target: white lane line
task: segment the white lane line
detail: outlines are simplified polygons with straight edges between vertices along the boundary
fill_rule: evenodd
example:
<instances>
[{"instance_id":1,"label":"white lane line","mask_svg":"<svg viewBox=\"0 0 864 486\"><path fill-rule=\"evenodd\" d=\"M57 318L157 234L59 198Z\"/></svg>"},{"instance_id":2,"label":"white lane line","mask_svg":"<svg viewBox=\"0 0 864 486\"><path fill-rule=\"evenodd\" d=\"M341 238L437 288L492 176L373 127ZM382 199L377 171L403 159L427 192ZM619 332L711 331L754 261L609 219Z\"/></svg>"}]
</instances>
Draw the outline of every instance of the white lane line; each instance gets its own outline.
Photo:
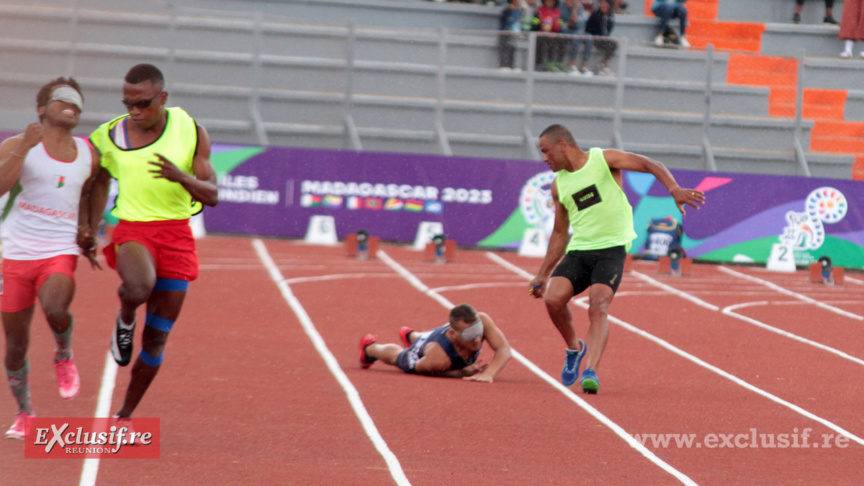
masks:
<instances>
[{"instance_id":1,"label":"white lane line","mask_svg":"<svg viewBox=\"0 0 864 486\"><path fill-rule=\"evenodd\" d=\"M285 280L286 284L304 283L335 280L342 279L355 279L378 278L394 278L393 274L381 274L359 273L353 274L332 274L308 277L299 277Z\"/></svg>"},{"instance_id":2,"label":"white lane line","mask_svg":"<svg viewBox=\"0 0 864 486\"><path fill-rule=\"evenodd\" d=\"M822 350L826 351L859 364L864 365L863 361L842 351L778 328L769 325L765 323L735 312L737 308L750 307L756 305L776 305L791 304L812 305L811 300L801 299L795 302L783 301L777 301L773 302L763 301L731 305L726 307L721 310L719 307L706 303L702 306L709 309L722 312L722 313L780 335L815 347ZM648 283L663 289L668 292L685 299L698 304L704 302L688 293L667 285L636 272L631 272L636 276Z\"/></svg>"},{"instance_id":3,"label":"white lane line","mask_svg":"<svg viewBox=\"0 0 864 486\"><path fill-rule=\"evenodd\" d=\"M864 316L858 315L824 303L804 295L789 290L766 280L739 272L727 267L719 266L718 268L721 272L765 286L777 292L812 304L816 306L841 315L857 320L864 320Z\"/></svg>"},{"instance_id":4,"label":"white lane line","mask_svg":"<svg viewBox=\"0 0 864 486\"><path fill-rule=\"evenodd\" d=\"M279 289L284 299L292 309L300 322L303 329L324 361L330 371L344 391L352 408L360 421L367 435L386 463L393 478L398 485L410 485L398 459L389 448L377 429L373 420L366 409L358 392L349 379L342 370L338 362L315 327L311 319L300 302L293 293L276 265L270 256L262 240L254 239L252 244L260 260Z\"/></svg>"},{"instance_id":5,"label":"white lane line","mask_svg":"<svg viewBox=\"0 0 864 486\"><path fill-rule=\"evenodd\" d=\"M629 445L638 451L647 459L686 485L696 485L696 482L661 459L641 443L637 441L625 430L589 404L583 399L577 395L569 388L564 386L516 350L511 348L512 356L523 365L543 380L555 388L605 426L609 428ZM408 280L418 290L439 302L442 306L449 310L454 304L427 286L383 251L379 250L378 256L382 261Z\"/></svg>"},{"instance_id":6,"label":"white lane line","mask_svg":"<svg viewBox=\"0 0 864 486\"><path fill-rule=\"evenodd\" d=\"M744 303L728 306L723 309L722 313L731 316L749 323L753 325L772 332L831 353L860 365L864 365L864 361L839 350L781 329L769 325L757 320L735 312L739 308L751 307L761 305L771 305L792 304L791 302L773 302L761 301L757 302Z\"/></svg>"},{"instance_id":7,"label":"white lane line","mask_svg":"<svg viewBox=\"0 0 864 486\"><path fill-rule=\"evenodd\" d=\"M110 411L118 367L110 352L106 353L106 358L94 418L105 418L110 417ZM84 460L79 486L94 486L97 480L100 458L89 458Z\"/></svg>"},{"instance_id":8,"label":"white lane line","mask_svg":"<svg viewBox=\"0 0 864 486\"><path fill-rule=\"evenodd\" d=\"M616 317L609 315L607 319L621 327L655 343L679 356L684 358L737 384L774 402L790 409L809 419L813 420L864 446L864 440L839 426L808 411L792 403L782 399L747 382L677 347ZM528 279L532 280L533 276L519 267L510 263L499 256L491 253L487 253L488 257L493 260ZM573 302L584 309L588 309L588 305L584 301L588 297L584 297Z\"/></svg>"},{"instance_id":9,"label":"white lane line","mask_svg":"<svg viewBox=\"0 0 864 486\"><path fill-rule=\"evenodd\" d=\"M516 282L491 282L487 283L480 283L451 286L444 286L431 289L432 291L437 292L455 291L464 290L469 290L481 288L487 288L510 287L523 286L523 284Z\"/></svg>"},{"instance_id":10,"label":"white lane line","mask_svg":"<svg viewBox=\"0 0 864 486\"><path fill-rule=\"evenodd\" d=\"M858 285L864 285L864 280L849 276L847 273L845 276L845 280L854 283Z\"/></svg>"},{"instance_id":11,"label":"white lane line","mask_svg":"<svg viewBox=\"0 0 864 486\"><path fill-rule=\"evenodd\" d=\"M784 406L807 418L811 419L864 446L864 440L839 426L808 411L796 405L759 388L679 348L622 320L610 315L609 320L628 330L649 340L672 352L733 382L776 403ZM577 300L573 303L587 310L589 306L582 300L588 297Z\"/></svg>"},{"instance_id":12,"label":"white lane line","mask_svg":"<svg viewBox=\"0 0 864 486\"><path fill-rule=\"evenodd\" d=\"M634 275L649 284L654 285L672 294L695 303L707 309L714 310L761 328L802 343L807 344L849 360L855 363L864 365L864 361L837 349L770 325L734 311L737 309L757 305L772 305L793 304L812 305L811 301L802 299L796 302L780 301L772 302L764 301L752 302L727 306L722 309L706 302L688 293L657 281L652 278L634 271Z\"/></svg>"},{"instance_id":13,"label":"white lane line","mask_svg":"<svg viewBox=\"0 0 864 486\"><path fill-rule=\"evenodd\" d=\"M692 295L674 288L635 270L630 272L635 277L653 286L658 287L668 292L690 301L701 307L714 311L718 311L720 310L718 306L708 303Z\"/></svg>"}]
</instances>

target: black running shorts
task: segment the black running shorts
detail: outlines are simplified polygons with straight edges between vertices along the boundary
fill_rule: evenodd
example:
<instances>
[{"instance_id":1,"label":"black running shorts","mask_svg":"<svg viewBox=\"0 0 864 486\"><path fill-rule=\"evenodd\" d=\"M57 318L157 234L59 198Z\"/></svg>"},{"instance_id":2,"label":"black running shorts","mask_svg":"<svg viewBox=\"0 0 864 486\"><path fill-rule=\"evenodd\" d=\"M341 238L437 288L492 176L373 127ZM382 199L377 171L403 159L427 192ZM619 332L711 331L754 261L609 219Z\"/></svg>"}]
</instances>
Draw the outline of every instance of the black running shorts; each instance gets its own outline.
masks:
<instances>
[{"instance_id":1,"label":"black running shorts","mask_svg":"<svg viewBox=\"0 0 864 486\"><path fill-rule=\"evenodd\" d=\"M604 284L612 288L613 292L617 290L623 275L626 252L624 245L610 248L595 250L575 250L568 252L552 273L552 277L563 277L569 279L574 289L574 295L579 294L590 286L597 283Z\"/></svg>"}]
</instances>

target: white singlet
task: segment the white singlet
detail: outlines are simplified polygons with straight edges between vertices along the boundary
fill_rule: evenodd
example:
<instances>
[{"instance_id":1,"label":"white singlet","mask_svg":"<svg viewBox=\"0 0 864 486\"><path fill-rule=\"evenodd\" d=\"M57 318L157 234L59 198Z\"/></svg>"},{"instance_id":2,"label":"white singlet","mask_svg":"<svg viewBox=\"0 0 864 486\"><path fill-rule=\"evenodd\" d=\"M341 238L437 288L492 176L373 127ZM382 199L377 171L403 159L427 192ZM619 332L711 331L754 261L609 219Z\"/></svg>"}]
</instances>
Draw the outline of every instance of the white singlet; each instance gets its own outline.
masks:
<instances>
[{"instance_id":1,"label":"white singlet","mask_svg":"<svg viewBox=\"0 0 864 486\"><path fill-rule=\"evenodd\" d=\"M15 260L36 260L50 258L61 255L79 255L79 249L76 242L79 204L82 186L91 173L91 152L88 144L83 138L73 137L77 150L76 159L70 162L56 160L47 153L42 142L30 150L25 159L17 182L10 192L9 200L3 209L3 217L0 231L3 258Z\"/></svg>"}]
</instances>

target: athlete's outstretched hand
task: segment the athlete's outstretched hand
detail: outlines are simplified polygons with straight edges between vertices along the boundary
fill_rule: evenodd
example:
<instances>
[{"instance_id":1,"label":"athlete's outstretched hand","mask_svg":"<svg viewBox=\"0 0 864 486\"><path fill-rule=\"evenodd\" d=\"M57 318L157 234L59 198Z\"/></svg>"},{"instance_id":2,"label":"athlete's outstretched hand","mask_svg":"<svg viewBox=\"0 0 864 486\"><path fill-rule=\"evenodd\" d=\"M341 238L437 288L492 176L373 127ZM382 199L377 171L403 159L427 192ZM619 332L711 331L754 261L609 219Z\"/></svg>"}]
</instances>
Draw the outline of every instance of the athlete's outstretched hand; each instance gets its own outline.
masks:
<instances>
[{"instance_id":1,"label":"athlete's outstretched hand","mask_svg":"<svg viewBox=\"0 0 864 486\"><path fill-rule=\"evenodd\" d=\"M476 362L470 365L469 365L462 369L463 379L475 381L484 381L481 379L472 379L476 377L480 377L480 374L488 368L488 363Z\"/></svg>"},{"instance_id":2,"label":"athlete's outstretched hand","mask_svg":"<svg viewBox=\"0 0 864 486\"><path fill-rule=\"evenodd\" d=\"M685 204L691 206L699 211L701 205L705 204L706 200L704 192L698 190L678 187L678 188L672 190L670 194L674 199L677 206L683 215L686 215L686 211L684 207Z\"/></svg>"}]
</instances>

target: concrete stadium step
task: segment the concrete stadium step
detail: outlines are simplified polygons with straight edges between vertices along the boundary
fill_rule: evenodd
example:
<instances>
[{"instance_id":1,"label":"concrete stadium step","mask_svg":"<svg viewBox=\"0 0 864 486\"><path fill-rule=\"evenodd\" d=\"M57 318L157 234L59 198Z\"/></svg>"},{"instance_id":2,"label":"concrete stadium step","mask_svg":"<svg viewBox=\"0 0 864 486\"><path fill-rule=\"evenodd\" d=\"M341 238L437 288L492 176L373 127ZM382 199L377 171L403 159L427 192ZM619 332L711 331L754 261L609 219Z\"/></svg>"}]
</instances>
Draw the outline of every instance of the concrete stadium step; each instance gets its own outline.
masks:
<instances>
[{"instance_id":1,"label":"concrete stadium step","mask_svg":"<svg viewBox=\"0 0 864 486\"><path fill-rule=\"evenodd\" d=\"M523 103L527 95L528 74L471 69L452 68L446 71L444 98L449 100L488 101L507 103ZM594 106L607 107L614 103L618 80L614 77L598 76L590 78L554 73L538 73L533 76L533 102L543 104L560 104L570 106ZM377 67L358 61L353 91L358 94L423 97L437 98L438 78L436 72L421 68L386 65ZM665 80L635 79L627 77L624 82L624 106L630 109L646 109L666 110L675 105L677 111L703 113L705 106L705 84ZM712 84L712 112L748 115L766 115L769 90L765 88Z\"/></svg>"},{"instance_id":2,"label":"concrete stadium step","mask_svg":"<svg viewBox=\"0 0 864 486\"><path fill-rule=\"evenodd\" d=\"M795 2L788 0L721 0L718 7L718 18L722 20L731 20L766 23L784 23L792 24L792 18L795 11ZM822 24L825 12L825 3L821 0L808 0L803 3L801 17L801 25ZM833 10L833 17L838 21L842 18L843 0L835 0Z\"/></svg>"},{"instance_id":3,"label":"concrete stadium step","mask_svg":"<svg viewBox=\"0 0 864 486\"><path fill-rule=\"evenodd\" d=\"M723 172L760 173L769 173L781 175L803 175L803 171L796 162L793 151L746 150L722 148L713 148L717 170ZM702 148L697 146L674 146L651 144L640 144L626 143L624 149L657 159L673 169L708 170L703 159ZM809 152L805 156L812 177L849 179L854 157L847 155L839 155Z\"/></svg>"},{"instance_id":4,"label":"concrete stadium step","mask_svg":"<svg viewBox=\"0 0 864 486\"><path fill-rule=\"evenodd\" d=\"M707 69L707 53L701 50L697 51L661 48L641 43L636 43L629 48L626 67L627 77L659 80L705 82ZM726 82L727 65L729 54L715 51L712 56L712 82L721 84ZM616 67L613 60L612 67Z\"/></svg>"},{"instance_id":5,"label":"concrete stadium step","mask_svg":"<svg viewBox=\"0 0 864 486\"><path fill-rule=\"evenodd\" d=\"M805 87L812 88L853 90L861 87L864 80L864 62L859 53L864 50L864 46L860 46L854 53L857 59L844 59L837 57L842 48L838 43L835 55L827 57L817 57L809 56L805 59L806 69L803 81Z\"/></svg>"},{"instance_id":6,"label":"concrete stadium step","mask_svg":"<svg viewBox=\"0 0 864 486\"><path fill-rule=\"evenodd\" d=\"M851 120L864 120L864 90L848 90L846 104L845 118Z\"/></svg>"},{"instance_id":7,"label":"concrete stadium step","mask_svg":"<svg viewBox=\"0 0 864 486\"><path fill-rule=\"evenodd\" d=\"M243 102L238 98L247 97L252 88L240 88L252 77L254 60L251 55L178 50L172 54L178 63L171 74L179 86L185 83L196 84L203 80L219 84L203 92L215 95L227 95L229 101ZM317 91L340 93L347 89L346 63L338 59L270 55L261 58L261 89L276 89L286 86L315 86ZM438 88L437 67L429 65L356 61L353 91L357 93L436 97ZM446 71L446 96L460 99L516 101L525 99L526 74L467 68L453 68ZM701 111L704 106L704 86L695 83L627 79L625 92L628 106L637 109L663 109L669 101L678 103L681 111ZM540 102L552 96L564 101L574 97L602 105L613 102L616 80L607 77L577 78L563 74L539 73L535 76L535 98ZM117 46L81 43L76 46L78 62L97 66L96 70L88 70L88 74L102 75L109 79L124 71L132 59L138 55L143 62L152 56L169 56L168 52L159 48L142 48L131 52L124 58L103 60L105 53ZM715 113L764 114L764 90L722 85L713 86ZM7 55L1 58L11 66L17 63L16 50L31 60L38 58L37 66L59 62L67 48L63 43L34 42L16 44L5 42ZM657 56L650 52L635 52L633 58ZM687 61L694 66L705 61L691 56ZM114 108L113 104L102 109L110 110ZM246 107L235 106L242 112Z\"/></svg>"},{"instance_id":8,"label":"concrete stadium step","mask_svg":"<svg viewBox=\"0 0 864 486\"><path fill-rule=\"evenodd\" d=\"M791 150L794 146L795 125L794 120L763 117L732 117L719 115L712 118L709 130L712 147L731 147L743 149L774 150ZM622 136L625 141L635 143L657 143L673 145L688 145L701 146L703 134L702 115L688 115L671 112L659 113L636 113L626 112L622 121ZM802 128L802 145L809 146L809 132L813 122L804 122Z\"/></svg>"},{"instance_id":9,"label":"concrete stadium step","mask_svg":"<svg viewBox=\"0 0 864 486\"><path fill-rule=\"evenodd\" d=\"M799 25L788 23L770 23L765 25L765 30L762 37L762 44L761 53L767 55L799 58L804 52L806 56L820 56L837 58L843 49L843 41L838 38L839 26L821 25Z\"/></svg>"}]
</instances>

